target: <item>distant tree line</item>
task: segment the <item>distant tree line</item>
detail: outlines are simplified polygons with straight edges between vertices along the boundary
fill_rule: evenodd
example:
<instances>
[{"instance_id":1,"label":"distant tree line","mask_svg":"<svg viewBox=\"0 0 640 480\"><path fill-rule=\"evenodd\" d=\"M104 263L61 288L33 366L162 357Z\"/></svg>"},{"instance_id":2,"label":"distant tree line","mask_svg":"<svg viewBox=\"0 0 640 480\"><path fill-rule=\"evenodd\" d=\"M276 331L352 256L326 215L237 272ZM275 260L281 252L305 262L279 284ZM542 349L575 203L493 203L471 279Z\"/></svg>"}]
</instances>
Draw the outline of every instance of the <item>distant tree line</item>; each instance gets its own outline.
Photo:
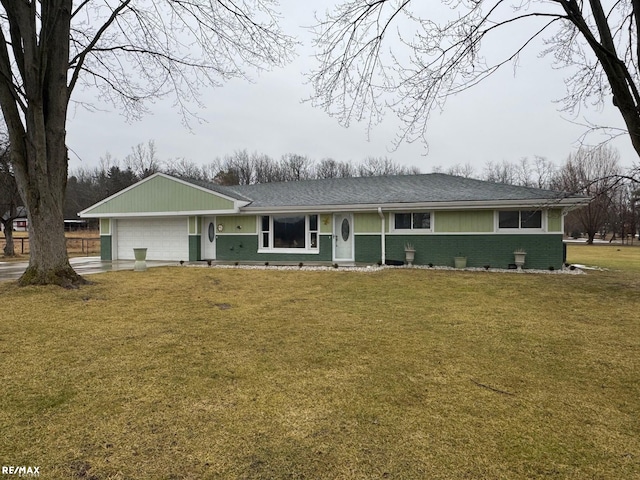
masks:
<instances>
[{"instance_id":1,"label":"distant tree line","mask_svg":"<svg viewBox=\"0 0 640 480\"><path fill-rule=\"evenodd\" d=\"M278 161L265 154L252 153L242 150L202 165L183 159L160 161L153 140L145 144L138 144L121 162L108 154L101 158L98 166L90 169L79 168L69 173L65 203L65 218L74 218L78 212L152 174L158 172L166 173L179 178L192 179L224 185L240 185L325 178L416 174L421 173L418 168L401 165L386 157L367 157L360 163L343 162L332 159L323 159L317 162L306 156L292 153L283 155Z\"/></svg>"},{"instance_id":2,"label":"distant tree line","mask_svg":"<svg viewBox=\"0 0 640 480\"><path fill-rule=\"evenodd\" d=\"M193 179L225 185L233 185L329 178L414 174L420 174L419 168L401 165L386 157L369 157L358 163L340 161L328 158L315 161L304 155L290 153L277 160L265 154L253 153L242 150L201 165L184 159L160 160L154 142L137 144L121 162L107 153L94 168L76 168L69 173L64 208L65 218L76 218L78 212L156 172L163 172L180 178ZM524 158L514 162L488 162L479 170L469 163L446 168L436 167L432 171L499 183L563 191L574 194L584 194L595 198L589 206L570 212L565 218L565 232L572 236L586 235L589 243L597 237L629 239L640 230L640 185L635 176L621 168L618 151L605 145L595 148L580 148L571 154L560 167L543 157ZM22 203L8 160L9 143L0 139L0 221L11 236L10 227ZM4 255L12 255L12 242L6 242Z\"/></svg>"}]
</instances>

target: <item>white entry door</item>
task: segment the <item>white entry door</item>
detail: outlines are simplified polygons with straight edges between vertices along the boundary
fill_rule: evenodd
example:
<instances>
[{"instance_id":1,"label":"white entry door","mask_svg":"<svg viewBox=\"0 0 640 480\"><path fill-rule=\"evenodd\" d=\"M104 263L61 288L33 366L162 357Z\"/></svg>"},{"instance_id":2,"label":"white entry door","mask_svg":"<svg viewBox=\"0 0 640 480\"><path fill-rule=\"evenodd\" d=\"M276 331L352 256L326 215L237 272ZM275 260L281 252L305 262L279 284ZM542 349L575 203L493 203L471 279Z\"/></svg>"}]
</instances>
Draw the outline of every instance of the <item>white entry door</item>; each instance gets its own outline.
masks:
<instances>
[{"instance_id":1,"label":"white entry door","mask_svg":"<svg viewBox=\"0 0 640 480\"><path fill-rule=\"evenodd\" d=\"M354 261L353 250L353 219L352 214L346 213L348 214L334 214L334 248L333 253L334 261Z\"/></svg>"},{"instance_id":2,"label":"white entry door","mask_svg":"<svg viewBox=\"0 0 640 480\"><path fill-rule=\"evenodd\" d=\"M216 240L217 232L216 228L215 217L205 217L203 222L202 237L202 260L215 260L216 256Z\"/></svg>"}]
</instances>

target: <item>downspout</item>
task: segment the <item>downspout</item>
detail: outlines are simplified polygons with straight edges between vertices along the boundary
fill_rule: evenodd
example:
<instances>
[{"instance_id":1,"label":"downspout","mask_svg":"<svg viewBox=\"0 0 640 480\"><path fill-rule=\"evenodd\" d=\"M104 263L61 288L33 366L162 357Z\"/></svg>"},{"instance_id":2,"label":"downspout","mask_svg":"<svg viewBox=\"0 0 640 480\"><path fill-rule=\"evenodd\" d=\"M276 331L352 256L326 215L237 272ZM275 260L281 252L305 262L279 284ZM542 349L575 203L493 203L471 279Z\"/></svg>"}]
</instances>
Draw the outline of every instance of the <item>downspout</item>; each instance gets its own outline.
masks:
<instances>
[{"instance_id":1,"label":"downspout","mask_svg":"<svg viewBox=\"0 0 640 480\"><path fill-rule=\"evenodd\" d=\"M382 211L382 207L378 207L377 211L381 219L381 259L382 265L385 265L386 259L386 241L385 234L386 228L385 221L385 217Z\"/></svg>"}]
</instances>

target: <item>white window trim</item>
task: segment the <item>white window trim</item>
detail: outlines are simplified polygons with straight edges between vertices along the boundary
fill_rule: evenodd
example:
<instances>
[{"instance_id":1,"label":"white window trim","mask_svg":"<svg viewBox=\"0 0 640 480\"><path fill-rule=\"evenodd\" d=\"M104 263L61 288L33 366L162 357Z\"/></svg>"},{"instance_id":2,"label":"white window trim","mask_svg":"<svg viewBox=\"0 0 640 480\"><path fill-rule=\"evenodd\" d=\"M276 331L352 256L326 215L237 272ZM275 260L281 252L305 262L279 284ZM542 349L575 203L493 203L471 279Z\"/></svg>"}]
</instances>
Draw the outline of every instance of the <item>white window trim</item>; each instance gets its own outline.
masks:
<instances>
[{"instance_id":1,"label":"white window trim","mask_svg":"<svg viewBox=\"0 0 640 480\"><path fill-rule=\"evenodd\" d=\"M434 216L433 211L425 210L416 211L414 210L410 210L408 211L403 211L391 212L391 215L389 215L389 233L420 235L428 234L432 234L434 231ZM428 213L430 217L430 228L427 229L423 228L413 228L413 213ZM407 229L395 229L395 214L412 214L412 224L411 228Z\"/></svg>"},{"instance_id":2,"label":"white window trim","mask_svg":"<svg viewBox=\"0 0 640 480\"><path fill-rule=\"evenodd\" d=\"M547 215L548 211L545 209L501 209L497 210L494 210L494 228L495 232L506 233L534 233L547 232ZM500 228L499 223L499 216L501 211L519 211L519 224L518 228ZM541 211L541 228L525 228L521 227L522 222L521 215L522 211Z\"/></svg>"},{"instance_id":3,"label":"white window trim","mask_svg":"<svg viewBox=\"0 0 640 480\"><path fill-rule=\"evenodd\" d=\"M294 254L320 254L320 215L314 213L300 215L302 214L293 213L289 214L283 213L281 214L260 215L257 219L258 223L258 253L271 253ZM274 247L274 238L273 217L291 217L293 216L304 216L305 220L305 248L278 248ZM262 217L269 216L269 247L262 246L263 240L263 235L265 232L262 228ZM317 217L316 230L310 230L310 217L315 215ZM316 233L316 247L310 247L311 243L311 233Z\"/></svg>"}]
</instances>

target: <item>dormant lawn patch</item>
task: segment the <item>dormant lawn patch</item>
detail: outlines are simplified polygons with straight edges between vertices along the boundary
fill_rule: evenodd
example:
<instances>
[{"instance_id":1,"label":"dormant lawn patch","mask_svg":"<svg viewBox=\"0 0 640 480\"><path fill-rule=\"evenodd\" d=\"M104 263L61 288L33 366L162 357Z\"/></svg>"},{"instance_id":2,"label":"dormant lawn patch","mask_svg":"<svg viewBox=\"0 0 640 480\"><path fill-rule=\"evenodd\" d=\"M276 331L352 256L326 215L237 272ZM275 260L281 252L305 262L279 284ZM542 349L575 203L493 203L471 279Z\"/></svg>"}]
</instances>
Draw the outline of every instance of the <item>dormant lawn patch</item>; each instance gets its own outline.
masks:
<instances>
[{"instance_id":1,"label":"dormant lawn patch","mask_svg":"<svg viewBox=\"0 0 640 480\"><path fill-rule=\"evenodd\" d=\"M611 271L576 275L504 275L492 273L415 270L388 270L366 274L343 271L311 272L174 267L151 269L145 273L117 272L90 277L96 284L76 290L0 284L3 307L0 352L3 391L0 397L0 457L6 465L38 465L41 478L495 478L634 478L640 474L639 296L637 274Z\"/></svg>"}]
</instances>

